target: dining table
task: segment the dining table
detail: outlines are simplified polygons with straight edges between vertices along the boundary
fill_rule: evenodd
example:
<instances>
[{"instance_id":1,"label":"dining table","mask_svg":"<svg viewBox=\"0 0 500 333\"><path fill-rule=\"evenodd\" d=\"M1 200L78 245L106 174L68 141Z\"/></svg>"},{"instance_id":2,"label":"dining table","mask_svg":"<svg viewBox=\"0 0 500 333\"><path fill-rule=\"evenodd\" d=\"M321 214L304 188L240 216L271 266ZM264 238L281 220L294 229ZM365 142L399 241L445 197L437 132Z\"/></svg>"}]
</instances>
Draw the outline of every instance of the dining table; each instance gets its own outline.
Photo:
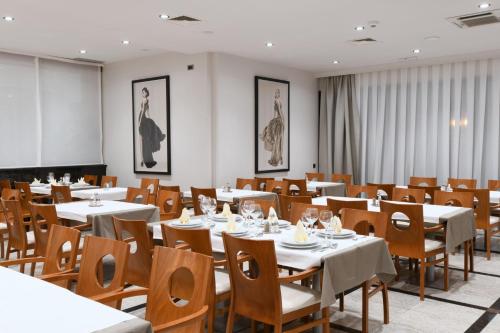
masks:
<instances>
[{"instance_id":1,"label":"dining table","mask_svg":"<svg viewBox=\"0 0 500 333\"><path fill-rule=\"evenodd\" d=\"M250 198L257 199L274 200L277 204L278 198L276 193L272 192L259 191L243 189L231 189L227 190L222 188L216 188L217 201L219 201L237 204L243 199L248 199ZM184 198L192 198L192 194L190 190L188 191L184 191L183 194Z\"/></svg>"},{"instance_id":2,"label":"dining table","mask_svg":"<svg viewBox=\"0 0 500 333\"><path fill-rule=\"evenodd\" d=\"M489 192L490 204L496 205L494 204L500 204L500 191L491 191L491 189ZM409 187L405 185L398 185L395 187L407 189ZM430 198L431 197L426 194L426 198Z\"/></svg>"},{"instance_id":3,"label":"dining table","mask_svg":"<svg viewBox=\"0 0 500 333\"><path fill-rule=\"evenodd\" d=\"M99 206L94 206L92 201L82 200L84 201L75 201L67 203L55 204L56 210L58 218L74 221L81 223L88 223L92 225L92 233L97 236L115 239L113 223L113 217L134 220L144 220L149 223L160 220L159 208L153 205L147 205L118 201L104 200L100 201Z\"/></svg>"},{"instance_id":4,"label":"dining table","mask_svg":"<svg viewBox=\"0 0 500 333\"><path fill-rule=\"evenodd\" d=\"M307 191L312 192L318 191L323 196L345 196L346 190L345 183L330 182L320 181L307 181Z\"/></svg>"},{"instance_id":5,"label":"dining table","mask_svg":"<svg viewBox=\"0 0 500 333\"><path fill-rule=\"evenodd\" d=\"M46 195L50 195L51 193L51 184L47 184L41 183L39 184L30 184L30 188L32 193ZM101 187L87 184L74 183L70 185L69 185L71 192L75 191L88 190L98 189Z\"/></svg>"},{"instance_id":6,"label":"dining table","mask_svg":"<svg viewBox=\"0 0 500 333\"><path fill-rule=\"evenodd\" d=\"M149 322L127 313L78 295L64 288L9 268L0 267L0 284L1 332L18 332L85 333L93 332L120 333L152 333L152 328Z\"/></svg>"},{"instance_id":7,"label":"dining table","mask_svg":"<svg viewBox=\"0 0 500 333\"><path fill-rule=\"evenodd\" d=\"M85 189L71 192L72 197L77 199L84 200L89 200L97 194L101 200L122 201L126 199L127 192L128 188L118 187L112 187L108 188Z\"/></svg>"}]
</instances>

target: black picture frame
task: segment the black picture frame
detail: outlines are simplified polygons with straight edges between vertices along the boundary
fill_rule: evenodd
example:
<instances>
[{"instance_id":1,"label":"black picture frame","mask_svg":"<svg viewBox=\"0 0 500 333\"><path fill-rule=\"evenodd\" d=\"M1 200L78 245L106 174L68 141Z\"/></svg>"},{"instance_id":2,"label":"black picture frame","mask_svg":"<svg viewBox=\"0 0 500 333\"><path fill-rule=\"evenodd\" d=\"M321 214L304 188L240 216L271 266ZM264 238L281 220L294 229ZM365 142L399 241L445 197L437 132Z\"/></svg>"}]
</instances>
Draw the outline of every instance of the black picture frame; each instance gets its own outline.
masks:
<instances>
[{"instance_id":1,"label":"black picture frame","mask_svg":"<svg viewBox=\"0 0 500 333\"><path fill-rule=\"evenodd\" d=\"M283 80L260 76L255 76L254 86L255 90L255 173L259 174L281 172L286 172L290 170L290 81ZM287 118L283 121L284 129L282 140L285 139L286 145L286 150L281 149L282 154L286 153L286 163L282 163L283 167L278 166L273 166L267 161L268 166L263 169L263 156L260 154L264 154L266 149L262 149L265 141L262 136L264 129L261 124L259 124L260 119L264 118L263 112L269 112L269 109L265 110L260 110L259 104L261 100L259 94L260 82L267 81L272 83L276 83L276 89L279 86L286 85L286 109L283 113ZM269 118L269 113L266 117Z\"/></svg>"},{"instance_id":2,"label":"black picture frame","mask_svg":"<svg viewBox=\"0 0 500 333\"><path fill-rule=\"evenodd\" d=\"M170 175L172 174L171 165L171 147L170 114L170 79L169 75L162 75L164 76L159 76L141 79L133 80L131 84L132 92L132 109L133 131L133 148L134 170L134 174L153 174ZM138 118L139 111L137 110L136 103L138 94L142 94L142 88L140 88L141 92L136 91L136 86L141 86L145 87L148 83L153 83L153 81L164 81L165 87L165 94L155 94L156 101L165 104L165 119L152 119L157 121L161 121L165 120L165 144L160 144L160 148L156 156L163 160L162 162L151 167L144 167L144 165L137 165L138 157L137 158L138 148L136 147L137 139L136 132L139 133L138 126L140 126ZM163 110L158 114L163 116ZM159 129L161 129L162 123L160 123ZM142 154L142 145L140 151ZM148 106L149 104L149 96L148 97ZM141 140L141 145L144 143ZM164 140L158 140L162 142Z\"/></svg>"}]
</instances>

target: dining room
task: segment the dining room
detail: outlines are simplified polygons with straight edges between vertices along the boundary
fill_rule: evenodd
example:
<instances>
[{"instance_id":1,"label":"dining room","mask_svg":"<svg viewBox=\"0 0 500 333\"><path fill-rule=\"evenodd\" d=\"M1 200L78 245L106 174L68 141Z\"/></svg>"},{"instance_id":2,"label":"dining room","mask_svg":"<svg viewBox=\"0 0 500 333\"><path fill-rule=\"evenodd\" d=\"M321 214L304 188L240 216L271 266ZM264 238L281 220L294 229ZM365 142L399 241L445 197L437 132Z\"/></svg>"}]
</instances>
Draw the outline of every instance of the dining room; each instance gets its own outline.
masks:
<instances>
[{"instance_id":1,"label":"dining room","mask_svg":"<svg viewBox=\"0 0 500 333\"><path fill-rule=\"evenodd\" d=\"M500 38L500 0L382 1L308 1L152 0L145 2L122 0L71 2L66 1L2 0L0 12L0 333L48 332L103 333L203 332L210 333L299 332L500 332Z\"/></svg>"}]
</instances>

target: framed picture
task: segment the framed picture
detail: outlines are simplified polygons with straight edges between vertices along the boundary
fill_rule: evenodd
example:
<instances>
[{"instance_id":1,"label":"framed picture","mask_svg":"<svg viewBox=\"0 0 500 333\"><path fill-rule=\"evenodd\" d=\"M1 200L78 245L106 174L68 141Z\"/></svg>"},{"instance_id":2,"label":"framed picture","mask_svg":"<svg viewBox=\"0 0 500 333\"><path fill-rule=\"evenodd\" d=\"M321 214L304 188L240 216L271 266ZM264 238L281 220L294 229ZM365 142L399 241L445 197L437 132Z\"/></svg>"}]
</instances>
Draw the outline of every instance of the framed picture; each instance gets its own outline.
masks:
<instances>
[{"instance_id":1,"label":"framed picture","mask_svg":"<svg viewBox=\"0 0 500 333\"><path fill-rule=\"evenodd\" d=\"M290 148L289 145L290 140L289 121L290 116L289 112L290 102L290 82L287 81L256 76L255 79L255 173L266 173L284 171L289 171Z\"/></svg>"},{"instance_id":2,"label":"framed picture","mask_svg":"<svg viewBox=\"0 0 500 333\"><path fill-rule=\"evenodd\" d=\"M136 80L132 81L133 124L134 173L164 174L171 175L170 128L170 95L169 76L160 76L151 78Z\"/></svg>"}]
</instances>

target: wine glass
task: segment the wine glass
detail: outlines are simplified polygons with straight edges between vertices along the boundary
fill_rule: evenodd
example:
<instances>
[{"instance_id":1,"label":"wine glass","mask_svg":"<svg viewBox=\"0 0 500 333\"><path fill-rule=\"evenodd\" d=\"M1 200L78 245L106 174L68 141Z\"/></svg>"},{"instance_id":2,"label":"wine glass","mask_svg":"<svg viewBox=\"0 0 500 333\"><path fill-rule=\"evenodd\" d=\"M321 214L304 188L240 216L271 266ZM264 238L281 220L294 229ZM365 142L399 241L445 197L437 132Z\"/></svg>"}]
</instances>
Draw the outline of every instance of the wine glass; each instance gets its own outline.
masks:
<instances>
[{"instance_id":1,"label":"wine glass","mask_svg":"<svg viewBox=\"0 0 500 333\"><path fill-rule=\"evenodd\" d=\"M250 232L251 235L256 236L259 234L258 229L258 227L262 225L262 223L264 216L263 211L260 205L256 203L253 211L252 214L253 219L255 220L250 226L251 231Z\"/></svg>"},{"instance_id":2,"label":"wine glass","mask_svg":"<svg viewBox=\"0 0 500 333\"><path fill-rule=\"evenodd\" d=\"M217 201L215 198L207 197L206 196L205 203L207 215L207 223L209 223L209 219L215 215L217 206Z\"/></svg>"},{"instance_id":3,"label":"wine glass","mask_svg":"<svg viewBox=\"0 0 500 333\"><path fill-rule=\"evenodd\" d=\"M333 214L331 210L322 210L319 214L319 219L320 223L324 226L325 230L325 234L327 245L331 244L330 240L330 236L333 230L332 231Z\"/></svg>"},{"instance_id":4,"label":"wine glass","mask_svg":"<svg viewBox=\"0 0 500 333\"><path fill-rule=\"evenodd\" d=\"M240 210L245 220L245 224L248 224L249 217L250 217L255 208L255 202L252 200L245 200L241 206Z\"/></svg>"},{"instance_id":5,"label":"wine glass","mask_svg":"<svg viewBox=\"0 0 500 333\"><path fill-rule=\"evenodd\" d=\"M307 208L305 212L305 218L309 226L310 230L310 234L311 234L315 223L318 219L319 214L318 209L314 207L309 207L311 208Z\"/></svg>"},{"instance_id":6,"label":"wine glass","mask_svg":"<svg viewBox=\"0 0 500 333\"><path fill-rule=\"evenodd\" d=\"M258 221L261 216L263 216L263 212L261 206L258 204L253 204L252 211L250 214L253 222L249 223L249 225L257 225L259 224Z\"/></svg>"},{"instance_id":7,"label":"wine glass","mask_svg":"<svg viewBox=\"0 0 500 333\"><path fill-rule=\"evenodd\" d=\"M71 179L71 177L70 173L65 173L63 177L63 183L65 184L69 184Z\"/></svg>"}]
</instances>

